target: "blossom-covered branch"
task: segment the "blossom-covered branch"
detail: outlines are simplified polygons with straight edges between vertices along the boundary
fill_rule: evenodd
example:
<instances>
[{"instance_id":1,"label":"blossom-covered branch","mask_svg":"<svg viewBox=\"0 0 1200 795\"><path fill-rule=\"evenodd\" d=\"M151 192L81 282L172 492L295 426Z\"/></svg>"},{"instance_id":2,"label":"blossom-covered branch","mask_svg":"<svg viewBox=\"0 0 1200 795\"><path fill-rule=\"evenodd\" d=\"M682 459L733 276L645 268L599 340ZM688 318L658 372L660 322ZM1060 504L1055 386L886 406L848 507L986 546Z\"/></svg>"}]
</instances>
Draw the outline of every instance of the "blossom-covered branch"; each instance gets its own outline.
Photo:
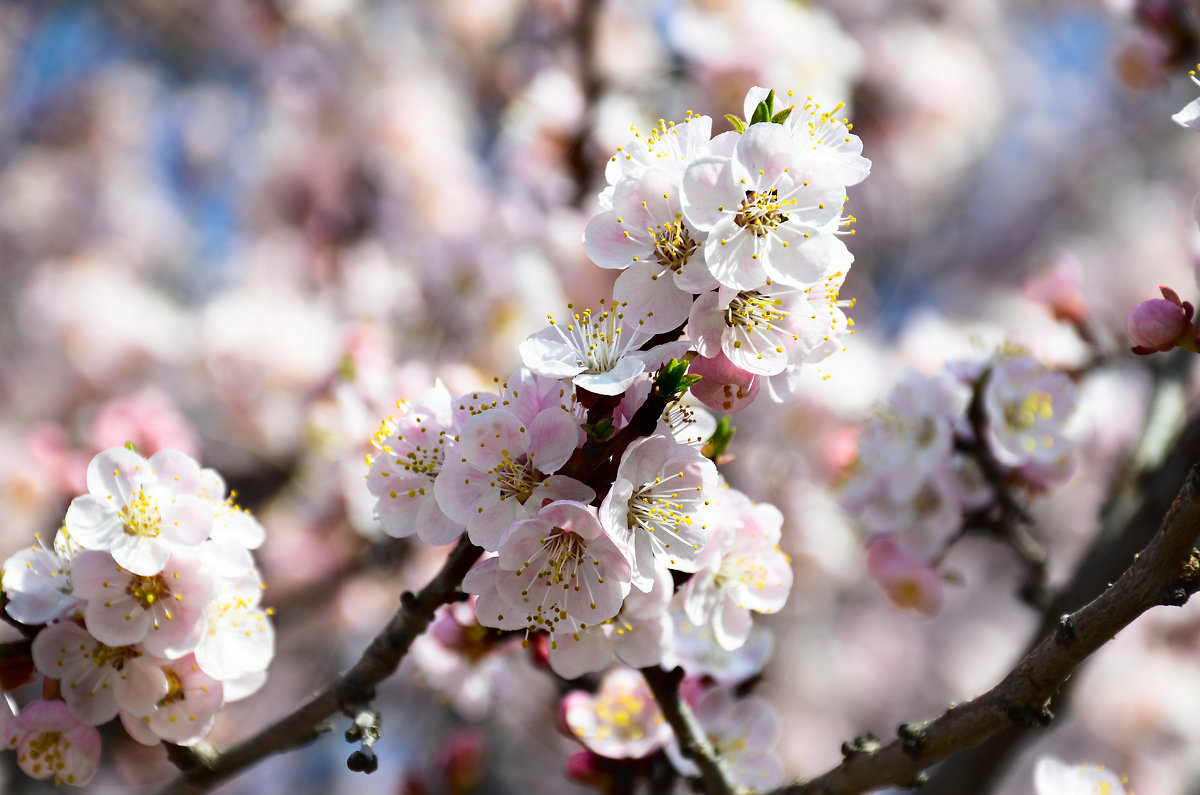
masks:
<instances>
[{"instance_id":1,"label":"blossom-covered branch","mask_svg":"<svg viewBox=\"0 0 1200 795\"><path fill-rule=\"evenodd\" d=\"M1087 605L1061 619L1056 630L1042 639L999 684L978 698L954 706L933 721L901 725L897 739L881 748L849 753L841 765L806 783L794 783L774 791L774 795L850 795L886 785L911 783L926 767L976 745L1005 728L1045 725L1053 719L1047 703L1061 684L1083 661L1144 612L1158 605L1182 605L1200 586L1200 557L1194 547L1200 534L1200 468L1192 468L1155 537L1117 581Z\"/></svg>"},{"instance_id":2,"label":"blossom-covered branch","mask_svg":"<svg viewBox=\"0 0 1200 795\"><path fill-rule=\"evenodd\" d=\"M225 751L207 755L195 755L191 766L184 769L183 775L163 789L163 795L178 795L203 792L268 756L297 748L312 741L324 730L321 723L340 711L352 718L373 698L375 685L395 672L413 640L425 631L438 607L461 597L459 584L483 551L463 537L450 554L442 568L427 586L415 594L405 592L400 608L352 667L306 703L246 740Z\"/></svg>"}]
</instances>

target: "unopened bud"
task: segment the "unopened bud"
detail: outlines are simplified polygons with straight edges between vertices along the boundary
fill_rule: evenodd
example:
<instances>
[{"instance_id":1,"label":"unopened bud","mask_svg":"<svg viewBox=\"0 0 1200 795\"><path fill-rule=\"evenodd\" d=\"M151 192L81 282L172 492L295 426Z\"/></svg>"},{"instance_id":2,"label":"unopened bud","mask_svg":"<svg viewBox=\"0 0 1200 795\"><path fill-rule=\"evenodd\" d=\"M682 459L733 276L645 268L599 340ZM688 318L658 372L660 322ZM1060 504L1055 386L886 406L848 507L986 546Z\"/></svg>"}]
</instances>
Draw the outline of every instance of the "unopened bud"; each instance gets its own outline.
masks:
<instances>
[{"instance_id":1,"label":"unopened bud","mask_svg":"<svg viewBox=\"0 0 1200 795\"><path fill-rule=\"evenodd\" d=\"M1196 328L1191 321L1193 310L1189 303L1181 301L1176 293L1168 287L1161 287L1164 298L1144 301L1133 308L1127 317L1127 332L1135 344L1133 351L1141 355L1168 351L1176 347L1182 347L1196 352Z\"/></svg>"}]
</instances>

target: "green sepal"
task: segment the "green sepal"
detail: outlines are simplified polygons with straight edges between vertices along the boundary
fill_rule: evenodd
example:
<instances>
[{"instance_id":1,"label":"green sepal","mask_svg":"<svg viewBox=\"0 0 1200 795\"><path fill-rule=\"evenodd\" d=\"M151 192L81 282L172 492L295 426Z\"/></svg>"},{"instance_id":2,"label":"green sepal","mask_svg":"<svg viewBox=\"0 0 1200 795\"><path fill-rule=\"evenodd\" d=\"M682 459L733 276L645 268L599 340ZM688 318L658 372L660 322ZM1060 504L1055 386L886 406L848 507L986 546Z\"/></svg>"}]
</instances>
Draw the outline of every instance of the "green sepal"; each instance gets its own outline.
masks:
<instances>
[{"instance_id":1,"label":"green sepal","mask_svg":"<svg viewBox=\"0 0 1200 795\"><path fill-rule=\"evenodd\" d=\"M128 439L125 443L124 447L131 452L137 453L133 442Z\"/></svg>"},{"instance_id":2,"label":"green sepal","mask_svg":"<svg viewBox=\"0 0 1200 795\"><path fill-rule=\"evenodd\" d=\"M664 399L669 400L685 391L700 380L701 376L687 373L689 362L672 358L660 370L655 382L655 388Z\"/></svg>"},{"instance_id":3,"label":"green sepal","mask_svg":"<svg viewBox=\"0 0 1200 795\"><path fill-rule=\"evenodd\" d=\"M726 114L725 117L733 127L736 132L740 133L744 133L747 127L746 122L736 115L730 114Z\"/></svg>"},{"instance_id":4,"label":"green sepal","mask_svg":"<svg viewBox=\"0 0 1200 795\"><path fill-rule=\"evenodd\" d=\"M612 435L615 429L611 417L605 417L594 423L585 423L581 425L588 437L603 441Z\"/></svg>"},{"instance_id":5,"label":"green sepal","mask_svg":"<svg viewBox=\"0 0 1200 795\"><path fill-rule=\"evenodd\" d=\"M793 108L789 106L789 107L775 114L771 119L771 123L781 124L785 122L792 112Z\"/></svg>"},{"instance_id":6,"label":"green sepal","mask_svg":"<svg viewBox=\"0 0 1200 795\"><path fill-rule=\"evenodd\" d=\"M725 453L736 432L728 415L722 417L712 435L702 448L703 454L711 460L716 461Z\"/></svg>"},{"instance_id":7,"label":"green sepal","mask_svg":"<svg viewBox=\"0 0 1200 795\"><path fill-rule=\"evenodd\" d=\"M773 109L774 93L772 89L765 99L760 102L756 107L750 119L750 125L769 122L772 120L774 113Z\"/></svg>"}]
</instances>

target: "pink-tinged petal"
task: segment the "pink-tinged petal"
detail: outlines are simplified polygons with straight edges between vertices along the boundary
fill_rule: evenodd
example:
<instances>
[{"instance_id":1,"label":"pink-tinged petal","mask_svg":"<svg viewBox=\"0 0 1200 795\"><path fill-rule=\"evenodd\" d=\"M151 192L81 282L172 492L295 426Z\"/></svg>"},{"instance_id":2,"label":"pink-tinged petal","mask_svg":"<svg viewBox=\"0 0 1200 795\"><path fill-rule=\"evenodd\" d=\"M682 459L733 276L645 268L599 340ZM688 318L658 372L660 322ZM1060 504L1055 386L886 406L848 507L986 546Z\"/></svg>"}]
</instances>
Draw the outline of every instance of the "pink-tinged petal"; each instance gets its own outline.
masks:
<instances>
[{"instance_id":1,"label":"pink-tinged petal","mask_svg":"<svg viewBox=\"0 0 1200 795\"><path fill-rule=\"evenodd\" d=\"M267 675L265 670L244 673L234 676L221 679L224 693L224 699L226 703L232 703L248 697L259 691L265 682Z\"/></svg>"},{"instance_id":2,"label":"pink-tinged petal","mask_svg":"<svg viewBox=\"0 0 1200 795\"><path fill-rule=\"evenodd\" d=\"M653 333L661 333L677 327L687 316L693 296L679 287L678 280L672 277L671 271L655 262L636 263L621 274L614 284L614 301L626 303L625 313L627 317L645 318L644 328ZM684 267L689 273L705 270L701 267ZM699 256L702 249L698 248L692 257Z\"/></svg>"},{"instance_id":3,"label":"pink-tinged petal","mask_svg":"<svg viewBox=\"0 0 1200 795\"><path fill-rule=\"evenodd\" d=\"M515 456L526 450L525 428L517 417L505 409L497 408L475 415L466 422L459 434L459 451L469 464L484 470L490 469L502 460L504 450Z\"/></svg>"},{"instance_id":4,"label":"pink-tinged petal","mask_svg":"<svg viewBox=\"0 0 1200 795\"><path fill-rule=\"evenodd\" d=\"M159 573L170 556L170 546L164 539L121 533L114 540L109 551L118 564L132 573L144 576L151 576Z\"/></svg>"},{"instance_id":5,"label":"pink-tinged petal","mask_svg":"<svg viewBox=\"0 0 1200 795\"><path fill-rule=\"evenodd\" d=\"M84 725L72 715L67 703L55 701L35 701L27 705L15 719L13 744L16 748L18 764L25 773L35 779L55 778L72 786L84 786L91 780L97 767L101 753L101 739L98 731L90 725Z\"/></svg>"},{"instance_id":6,"label":"pink-tinged petal","mask_svg":"<svg viewBox=\"0 0 1200 795\"><path fill-rule=\"evenodd\" d=\"M550 408L538 413L527 427L528 437L528 450L537 469L544 473L552 473L565 464L575 450L582 442L582 432L576 419L570 414L558 408Z\"/></svg>"},{"instance_id":7,"label":"pink-tinged petal","mask_svg":"<svg viewBox=\"0 0 1200 795\"><path fill-rule=\"evenodd\" d=\"M716 640L723 648L731 650L738 648L745 643L752 627L752 617L750 611L741 607L732 599L726 599L718 612L714 615L712 624Z\"/></svg>"},{"instance_id":8,"label":"pink-tinged petal","mask_svg":"<svg viewBox=\"0 0 1200 795\"><path fill-rule=\"evenodd\" d=\"M585 503L589 503L597 496L592 488L570 476L552 475L539 484L534 496L541 502L548 499L553 501L562 500L568 500Z\"/></svg>"},{"instance_id":9,"label":"pink-tinged petal","mask_svg":"<svg viewBox=\"0 0 1200 795\"><path fill-rule=\"evenodd\" d=\"M723 337L721 350L735 366L757 375L768 376L782 372L789 362L788 348L784 347L790 342L790 335L778 328L760 328L748 329L744 326L739 325L730 329Z\"/></svg>"},{"instance_id":10,"label":"pink-tinged petal","mask_svg":"<svg viewBox=\"0 0 1200 795\"><path fill-rule=\"evenodd\" d=\"M148 721L123 710L118 713L123 727L128 735L134 740L140 744L148 746L158 746L162 740L149 728Z\"/></svg>"},{"instance_id":11,"label":"pink-tinged petal","mask_svg":"<svg viewBox=\"0 0 1200 795\"><path fill-rule=\"evenodd\" d=\"M749 124L758 105L765 100L771 92L771 89L759 86L753 86L748 91L744 100L743 115L743 121ZM753 125L754 128L760 125Z\"/></svg>"},{"instance_id":12,"label":"pink-tinged petal","mask_svg":"<svg viewBox=\"0 0 1200 795\"><path fill-rule=\"evenodd\" d=\"M576 638L568 634L552 635L550 641L549 663L554 672L565 679L575 679L584 674L599 671L607 667L611 659L611 648L602 632L581 632Z\"/></svg>"},{"instance_id":13,"label":"pink-tinged petal","mask_svg":"<svg viewBox=\"0 0 1200 795\"><path fill-rule=\"evenodd\" d=\"M93 549L108 549L114 538L124 533L123 523L119 517L114 501L95 495L89 494L75 497L68 508L64 521L73 541L83 547Z\"/></svg>"},{"instance_id":14,"label":"pink-tinged petal","mask_svg":"<svg viewBox=\"0 0 1200 795\"><path fill-rule=\"evenodd\" d=\"M581 373L574 378L574 383L579 387L587 390L596 394L614 396L623 394L634 381L645 372L645 365L636 357L627 355L618 360L614 367L606 372L598 373Z\"/></svg>"},{"instance_id":15,"label":"pink-tinged petal","mask_svg":"<svg viewBox=\"0 0 1200 795\"><path fill-rule=\"evenodd\" d=\"M169 693L170 687L166 676L156 663L143 657L127 660L121 675L114 682L114 694L119 707L135 714L144 714L155 708L155 704Z\"/></svg>"},{"instance_id":16,"label":"pink-tinged petal","mask_svg":"<svg viewBox=\"0 0 1200 795\"><path fill-rule=\"evenodd\" d=\"M481 508L495 500L496 487L490 484L490 479L485 473L466 463L448 461L434 483L434 492L440 508L452 519L466 525L474 524L482 512Z\"/></svg>"},{"instance_id":17,"label":"pink-tinged petal","mask_svg":"<svg viewBox=\"0 0 1200 795\"><path fill-rule=\"evenodd\" d=\"M584 371L585 367L580 361L574 348L563 340L556 326L551 327L528 337L519 344L518 351L526 367L540 375L558 379L570 378Z\"/></svg>"},{"instance_id":18,"label":"pink-tinged petal","mask_svg":"<svg viewBox=\"0 0 1200 795\"><path fill-rule=\"evenodd\" d=\"M733 179L731 159L726 157L702 157L690 164L685 172L680 188L684 216L691 228L703 232L710 232L720 221L736 212L744 197L744 189Z\"/></svg>"},{"instance_id":19,"label":"pink-tinged petal","mask_svg":"<svg viewBox=\"0 0 1200 795\"><path fill-rule=\"evenodd\" d=\"M719 306L719 297L717 292L709 292L698 297L692 306L688 321L688 336L692 339L697 351L702 357L711 358L722 350L722 338L727 327L724 309Z\"/></svg>"},{"instance_id":20,"label":"pink-tinged petal","mask_svg":"<svg viewBox=\"0 0 1200 795\"><path fill-rule=\"evenodd\" d=\"M162 534L171 544L179 546L194 546L207 539L213 527L214 519L214 505L196 496L181 495L163 502L161 509L162 519L160 525Z\"/></svg>"},{"instance_id":21,"label":"pink-tinged petal","mask_svg":"<svg viewBox=\"0 0 1200 795\"><path fill-rule=\"evenodd\" d=\"M764 264L765 274L772 280L781 284L802 287L818 282L828 271L833 253L829 232L806 231L800 227L785 223L779 226L767 245L767 254Z\"/></svg>"},{"instance_id":22,"label":"pink-tinged petal","mask_svg":"<svg viewBox=\"0 0 1200 795\"><path fill-rule=\"evenodd\" d=\"M141 641L151 627L151 617L136 600L122 593L107 600L93 599L86 604L84 611L84 618L87 629L96 639L110 646L119 646L130 645ZM129 582L126 576L125 585Z\"/></svg>"},{"instance_id":23,"label":"pink-tinged petal","mask_svg":"<svg viewBox=\"0 0 1200 795\"><path fill-rule=\"evenodd\" d=\"M644 233L643 229L624 222L628 219L611 210L593 217L585 229L583 239L583 247L586 255L599 267L610 269L621 269L629 267L639 258L644 258L652 251L653 244Z\"/></svg>"},{"instance_id":24,"label":"pink-tinged petal","mask_svg":"<svg viewBox=\"0 0 1200 795\"><path fill-rule=\"evenodd\" d=\"M172 495L187 494L198 494L202 486L201 470L197 462L186 453L176 450L163 450L150 457L149 463L154 474L167 493Z\"/></svg>"},{"instance_id":25,"label":"pink-tinged petal","mask_svg":"<svg viewBox=\"0 0 1200 795\"><path fill-rule=\"evenodd\" d=\"M612 635L611 641L614 653L620 660L628 665L638 668L661 664L668 650L672 646L674 634L673 623L666 613L655 618L645 619L630 623Z\"/></svg>"},{"instance_id":26,"label":"pink-tinged petal","mask_svg":"<svg viewBox=\"0 0 1200 795\"><path fill-rule=\"evenodd\" d=\"M706 241L704 250L705 264L713 278L722 285L739 290L752 289L768 281L768 271L764 268L765 262L759 251L766 250L762 240L753 233L738 226L731 215L715 224Z\"/></svg>"},{"instance_id":27,"label":"pink-tinged petal","mask_svg":"<svg viewBox=\"0 0 1200 795\"><path fill-rule=\"evenodd\" d=\"M441 509L431 493L425 496L420 505L420 509L417 518L417 534L422 542L434 546L449 544L461 537L465 529L464 525L448 517Z\"/></svg>"},{"instance_id":28,"label":"pink-tinged petal","mask_svg":"<svg viewBox=\"0 0 1200 795\"><path fill-rule=\"evenodd\" d=\"M96 455L89 463L86 476L89 493L101 498L112 495L123 504L130 495L152 479L148 462L137 454L125 448L118 447L106 450Z\"/></svg>"},{"instance_id":29,"label":"pink-tinged petal","mask_svg":"<svg viewBox=\"0 0 1200 795\"><path fill-rule=\"evenodd\" d=\"M732 159L732 179L750 190L771 189L801 162L801 155L791 136L782 125L768 122L751 125L737 142Z\"/></svg>"}]
</instances>

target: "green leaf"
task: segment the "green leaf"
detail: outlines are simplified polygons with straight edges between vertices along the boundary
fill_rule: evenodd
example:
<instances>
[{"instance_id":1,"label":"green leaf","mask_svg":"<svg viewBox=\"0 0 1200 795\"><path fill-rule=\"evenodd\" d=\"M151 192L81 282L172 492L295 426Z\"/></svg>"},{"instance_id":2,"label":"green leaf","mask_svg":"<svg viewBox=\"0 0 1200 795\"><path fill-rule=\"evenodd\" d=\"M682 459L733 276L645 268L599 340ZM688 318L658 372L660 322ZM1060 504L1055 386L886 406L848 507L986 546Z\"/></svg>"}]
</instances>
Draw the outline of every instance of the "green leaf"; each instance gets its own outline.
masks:
<instances>
[{"instance_id":1,"label":"green leaf","mask_svg":"<svg viewBox=\"0 0 1200 795\"><path fill-rule=\"evenodd\" d=\"M746 122L736 115L730 114L726 114L725 117L739 134L745 132L747 126Z\"/></svg>"},{"instance_id":2,"label":"green leaf","mask_svg":"<svg viewBox=\"0 0 1200 795\"><path fill-rule=\"evenodd\" d=\"M128 450L137 453L133 442L128 440L127 440L124 446Z\"/></svg>"},{"instance_id":3,"label":"green leaf","mask_svg":"<svg viewBox=\"0 0 1200 795\"><path fill-rule=\"evenodd\" d=\"M703 448L703 454L711 460L716 461L725 453L734 435L735 431L728 416L723 416L719 422L713 434Z\"/></svg>"},{"instance_id":4,"label":"green leaf","mask_svg":"<svg viewBox=\"0 0 1200 795\"><path fill-rule=\"evenodd\" d=\"M774 115L771 119L772 123L780 124L784 123L791 113L793 109L792 107L788 107Z\"/></svg>"},{"instance_id":5,"label":"green leaf","mask_svg":"<svg viewBox=\"0 0 1200 795\"><path fill-rule=\"evenodd\" d=\"M689 362L672 358L660 370L655 382L655 387L663 398L668 400L685 391L700 380L700 376L687 374Z\"/></svg>"},{"instance_id":6,"label":"green leaf","mask_svg":"<svg viewBox=\"0 0 1200 795\"><path fill-rule=\"evenodd\" d=\"M752 124L770 122L774 114L773 108L774 96L774 92L772 89L765 99L761 101L755 109L750 121L751 126Z\"/></svg>"},{"instance_id":7,"label":"green leaf","mask_svg":"<svg viewBox=\"0 0 1200 795\"><path fill-rule=\"evenodd\" d=\"M603 441L612 435L615 429L611 417L605 417L595 423L584 423L581 427L589 437Z\"/></svg>"}]
</instances>

